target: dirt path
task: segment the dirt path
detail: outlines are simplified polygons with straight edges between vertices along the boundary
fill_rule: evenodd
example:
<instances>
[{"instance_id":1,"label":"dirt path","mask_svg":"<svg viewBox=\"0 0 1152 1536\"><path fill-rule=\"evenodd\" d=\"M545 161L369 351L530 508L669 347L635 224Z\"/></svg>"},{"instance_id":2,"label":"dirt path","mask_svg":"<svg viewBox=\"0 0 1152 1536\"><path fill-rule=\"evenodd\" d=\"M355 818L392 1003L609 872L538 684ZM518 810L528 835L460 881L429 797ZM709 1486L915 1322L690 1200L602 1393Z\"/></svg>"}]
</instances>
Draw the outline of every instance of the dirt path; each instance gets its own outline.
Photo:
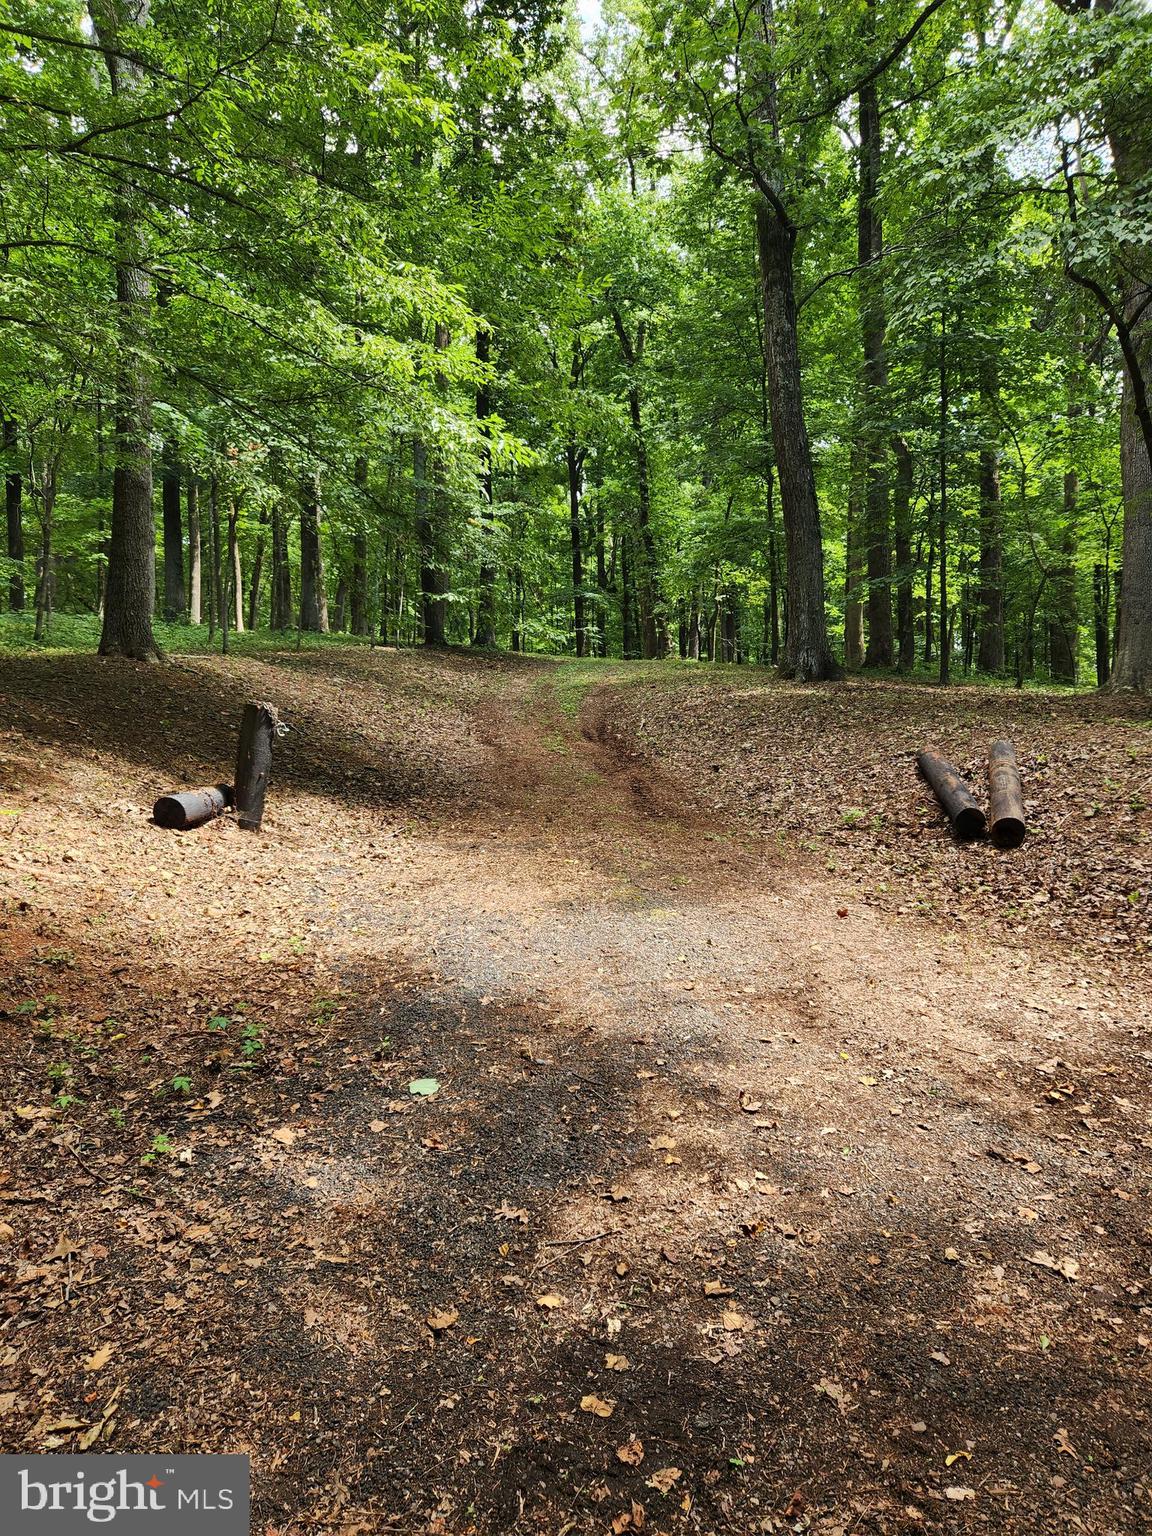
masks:
<instances>
[{"instance_id":1,"label":"dirt path","mask_svg":"<svg viewBox=\"0 0 1152 1536\"><path fill-rule=\"evenodd\" d=\"M8 1330L14 1446L50 1448L112 1421L108 1446L251 1449L264 1530L364 1532L898 1531L1139 1532L1152 1520L1152 1423L1149 1416L1148 1002L1131 983L847 903L833 876L720 822L614 735L614 681L547 667L444 664L460 716L442 739L384 743L370 662L351 660L341 702L302 697L300 710L363 706L355 747L322 770L304 741L264 840L221 825L181 841L135 824L149 904L126 878L131 849L100 844L116 888L52 974L63 1000L10 1018L40 1024L47 1056L100 1032L78 1099L136 1104L121 1051L159 1076L148 1113L169 1144L143 1171L94 1114L12 1118L12 1190L53 1188L54 1207L12 1205L23 1255ZM9 928L26 958L13 998L60 939L70 872L97 852L32 814L12 874ZM36 762L61 795L107 796L112 763L75 771L48 752ZM237 954L189 957L172 933L171 915L231 929ZM77 696L32 719L27 741L84 718ZM143 939L154 953L148 974L94 975ZM400 789L386 805L362 784L391 752ZM116 1349L94 1392L82 1359L106 1340ZM126 794L138 796L158 747L141 743ZM388 707L444 718L417 690ZM31 1109L37 1068L28 1066L15 1103ZM256 1020L258 1048L244 1058L243 1019ZM63 1261L82 1271L60 1302ZM407 1089L427 1077L440 1085L428 1100ZM121 1047L108 1023L131 1013Z\"/></svg>"}]
</instances>

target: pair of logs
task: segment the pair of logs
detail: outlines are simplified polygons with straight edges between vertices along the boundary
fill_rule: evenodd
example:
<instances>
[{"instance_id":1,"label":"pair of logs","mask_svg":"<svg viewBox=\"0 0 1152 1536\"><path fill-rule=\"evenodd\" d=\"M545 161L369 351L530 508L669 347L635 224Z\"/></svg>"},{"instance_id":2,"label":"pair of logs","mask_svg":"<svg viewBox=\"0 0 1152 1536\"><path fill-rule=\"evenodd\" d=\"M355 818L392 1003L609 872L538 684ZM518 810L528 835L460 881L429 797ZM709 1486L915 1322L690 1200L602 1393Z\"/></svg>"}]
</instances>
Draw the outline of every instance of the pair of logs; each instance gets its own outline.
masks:
<instances>
[{"instance_id":1,"label":"pair of logs","mask_svg":"<svg viewBox=\"0 0 1152 1536\"><path fill-rule=\"evenodd\" d=\"M153 818L159 826L183 830L192 828L217 817L234 806L241 829L258 831L261 825L272 760L272 745L275 735L283 730L274 707L266 702L253 701L246 704L241 724L234 786L226 784L161 796L154 804Z\"/></svg>"},{"instance_id":2,"label":"pair of logs","mask_svg":"<svg viewBox=\"0 0 1152 1536\"><path fill-rule=\"evenodd\" d=\"M1027 834L1021 780L1013 746L1008 740L998 740L992 744L989 754L989 792L990 822L955 768L936 754L924 750L916 756L918 766L950 820L957 837L965 841L981 836L987 824L993 843L1002 848L1014 848L1022 843Z\"/></svg>"}]
</instances>

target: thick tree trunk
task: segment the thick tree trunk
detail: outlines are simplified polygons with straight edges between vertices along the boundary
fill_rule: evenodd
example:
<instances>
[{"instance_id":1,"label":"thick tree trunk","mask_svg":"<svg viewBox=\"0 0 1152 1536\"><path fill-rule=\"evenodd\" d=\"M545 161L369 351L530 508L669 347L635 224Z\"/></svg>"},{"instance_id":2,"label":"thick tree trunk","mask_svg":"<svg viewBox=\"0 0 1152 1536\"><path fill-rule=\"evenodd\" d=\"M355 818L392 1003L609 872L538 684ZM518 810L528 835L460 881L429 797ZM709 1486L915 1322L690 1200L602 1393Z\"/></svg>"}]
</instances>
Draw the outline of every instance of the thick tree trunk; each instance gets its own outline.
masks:
<instances>
[{"instance_id":1,"label":"thick tree trunk","mask_svg":"<svg viewBox=\"0 0 1152 1536\"><path fill-rule=\"evenodd\" d=\"M310 633L328 633L329 627L320 536L320 476L318 470L305 476L301 489L300 524L300 628Z\"/></svg>"},{"instance_id":2,"label":"thick tree trunk","mask_svg":"<svg viewBox=\"0 0 1152 1536\"><path fill-rule=\"evenodd\" d=\"M949 621L947 565L949 528L948 485L948 445L949 385L947 347L947 315L942 313L939 346L939 418L938 451L939 459L939 524L938 547L939 569L939 682L945 685L949 684L952 639Z\"/></svg>"},{"instance_id":3,"label":"thick tree trunk","mask_svg":"<svg viewBox=\"0 0 1152 1536\"><path fill-rule=\"evenodd\" d=\"M155 528L152 503L152 382L148 358L151 281L144 263L147 224L132 190L117 193L114 215L118 250L116 268L116 407L112 515L100 653L142 660L158 659L161 654L153 636L152 621L155 599ZM98 44L103 48L113 97L137 95L145 89L144 69L132 59L133 48L122 46L121 34L148 26L150 0L92 0L90 11Z\"/></svg>"},{"instance_id":4,"label":"thick tree trunk","mask_svg":"<svg viewBox=\"0 0 1152 1536\"><path fill-rule=\"evenodd\" d=\"M774 447L780 485L787 560L787 631L781 671L804 682L836 677L840 672L827 641L822 536L810 447L804 415L793 271L796 232L760 195L756 210L757 245L763 293L765 359Z\"/></svg>"},{"instance_id":5,"label":"thick tree trunk","mask_svg":"<svg viewBox=\"0 0 1152 1536\"><path fill-rule=\"evenodd\" d=\"M865 654L865 607L863 598L865 555L861 524L861 456L855 447L851 450L846 525L844 626L845 639L844 650L844 666L854 670L863 666Z\"/></svg>"},{"instance_id":6,"label":"thick tree trunk","mask_svg":"<svg viewBox=\"0 0 1152 1536\"><path fill-rule=\"evenodd\" d=\"M23 478L19 470L10 467L5 476L6 526L6 553L15 566L9 578L8 605L11 612L23 611L25 602L23 564L25 556L22 513ZM18 444L18 433L15 421L6 418L3 423L3 449L10 465Z\"/></svg>"},{"instance_id":7,"label":"thick tree trunk","mask_svg":"<svg viewBox=\"0 0 1152 1536\"><path fill-rule=\"evenodd\" d=\"M292 598L288 535L288 516L283 495L277 492L271 511L271 568L270 627L276 631L284 631L292 627Z\"/></svg>"},{"instance_id":8,"label":"thick tree trunk","mask_svg":"<svg viewBox=\"0 0 1152 1536\"><path fill-rule=\"evenodd\" d=\"M183 622L186 615L183 550L183 530L181 508L181 475L176 444L170 439L164 442L161 475L162 524L163 528L164 618L169 623Z\"/></svg>"},{"instance_id":9,"label":"thick tree trunk","mask_svg":"<svg viewBox=\"0 0 1152 1536\"><path fill-rule=\"evenodd\" d=\"M639 602L640 649L645 660L663 656L667 654L668 638L653 530L651 524L651 486L648 446L643 414L643 405L639 372L646 344L647 329L645 320L638 321L634 337L625 325L620 311L613 306L612 316L622 356L629 373L627 397L636 470L637 510L637 529L639 540L636 592Z\"/></svg>"},{"instance_id":10,"label":"thick tree trunk","mask_svg":"<svg viewBox=\"0 0 1152 1536\"><path fill-rule=\"evenodd\" d=\"M881 148L881 132L876 83L872 80L861 87L859 94L860 162L858 213L858 261L861 267L861 320L863 349L864 537L866 546L868 639L864 663L867 667L890 668L894 663L893 642L889 495L884 420L888 382L885 309L880 263L883 253L883 234L878 202ZM867 13L871 35L871 5Z\"/></svg>"},{"instance_id":11,"label":"thick tree trunk","mask_svg":"<svg viewBox=\"0 0 1152 1536\"><path fill-rule=\"evenodd\" d=\"M621 597L622 653L623 659L635 659L638 654L635 630L629 531L625 529L619 533Z\"/></svg>"},{"instance_id":12,"label":"thick tree trunk","mask_svg":"<svg viewBox=\"0 0 1152 1536\"><path fill-rule=\"evenodd\" d=\"M1049 653L1050 673L1054 680L1075 684L1077 677L1079 626L1079 611L1076 562L1078 550L1078 507L1079 477L1076 468L1071 465L1065 471L1063 487L1063 523L1059 538L1060 561L1050 576L1051 602L1049 625ZM1070 426L1076 415L1075 408L1070 404L1068 413Z\"/></svg>"},{"instance_id":13,"label":"thick tree trunk","mask_svg":"<svg viewBox=\"0 0 1152 1536\"><path fill-rule=\"evenodd\" d=\"M199 509L199 481L193 473L188 475L186 487L186 509L189 556L188 605L189 623L199 626L202 621L202 564L201 531Z\"/></svg>"},{"instance_id":14,"label":"thick tree trunk","mask_svg":"<svg viewBox=\"0 0 1152 1536\"><path fill-rule=\"evenodd\" d=\"M769 465L765 473L765 507L768 537L768 569L769 591L766 603L765 623L768 631L766 647L770 664L774 666L778 664L780 653L780 587L779 554L776 521L773 468Z\"/></svg>"},{"instance_id":15,"label":"thick tree trunk","mask_svg":"<svg viewBox=\"0 0 1152 1536\"><path fill-rule=\"evenodd\" d=\"M481 506L481 551L478 578L478 599L476 632L472 643L476 648L493 649L497 646L496 625L496 602L497 570L493 552L495 533L493 473L490 448L485 446L480 478ZM476 414L481 423L486 423L492 412L490 382L485 376L478 386L476 396ZM487 367L491 358L491 334L486 328L477 331L475 346L477 361ZM490 436L488 426L482 425L481 429L486 440Z\"/></svg>"},{"instance_id":16,"label":"thick tree trunk","mask_svg":"<svg viewBox=\"0 0 1152 1536\"><path fill-rule=\"evenodd\" d=\"M892 449L895 462L893 509L896 561L897 637L899 669L903 672L911 671L915 664L915 649L911 509L914 479L913 458L906 441L899 436L893 440Z\"/></svg>"},{"instance_id":17,"label":"thick tree trunk","mask_svg":"<svg viewBox=\"0 0 1152 1536\"><path fill-rule=\"evenodd\" d=\"M1136 415L1130 382L1126 381L1121 414L1121 468L1125 512L1122 563L1122 598L1119 609L1118 643L1110 681L1114 690L1152 691L1152 464ZM1152 325L1147 325L1142 340L1142 364L1152 392Z\"/></svg>"}]
</instances>

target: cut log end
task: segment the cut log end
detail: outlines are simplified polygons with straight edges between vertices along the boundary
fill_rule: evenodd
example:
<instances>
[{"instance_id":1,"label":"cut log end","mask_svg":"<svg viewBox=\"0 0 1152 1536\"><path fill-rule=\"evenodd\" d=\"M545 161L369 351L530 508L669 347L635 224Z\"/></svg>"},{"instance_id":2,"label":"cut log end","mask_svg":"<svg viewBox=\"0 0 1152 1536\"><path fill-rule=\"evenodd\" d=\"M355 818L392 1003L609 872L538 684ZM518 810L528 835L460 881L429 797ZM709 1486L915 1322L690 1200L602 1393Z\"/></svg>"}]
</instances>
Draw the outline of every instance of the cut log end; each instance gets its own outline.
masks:
<instances>
[{"instance_id":1,"label":"cut log end","mask_svg":"<svg viewBox=\"0 0 1152 1536\"><path fill-rule=\"evenodd\" d=\"M997 847L1007 849L1019 847L1025 839L1027 832L1026 824L1023 820L1010 816L1002 816L992 823L990 831L992 840Z\"/></svg>"},{"instance_id":2,"label":"cut log end","mask_svg":"<svg viewBox=\"0 0 1152 1536\"><path fill-rule=\"evenodd\" d=\"M983 835L986 827L986 817L984 811L976 806L962 808L952 820L953 829L957 837L963 840L973 840Z\"/></svg>"},{"instance_id":3,"label":"cut log end","mask_svg":"<svg viewBox=\"0 0 1152 1536\"><path fill-rule=\"evenodd\" d=\"M222 815L233 803L232 787L227 783L195 790L164 795L158 798L153 807L153 821L165 829L186 830Z\"/></svg>"}]
</instances>

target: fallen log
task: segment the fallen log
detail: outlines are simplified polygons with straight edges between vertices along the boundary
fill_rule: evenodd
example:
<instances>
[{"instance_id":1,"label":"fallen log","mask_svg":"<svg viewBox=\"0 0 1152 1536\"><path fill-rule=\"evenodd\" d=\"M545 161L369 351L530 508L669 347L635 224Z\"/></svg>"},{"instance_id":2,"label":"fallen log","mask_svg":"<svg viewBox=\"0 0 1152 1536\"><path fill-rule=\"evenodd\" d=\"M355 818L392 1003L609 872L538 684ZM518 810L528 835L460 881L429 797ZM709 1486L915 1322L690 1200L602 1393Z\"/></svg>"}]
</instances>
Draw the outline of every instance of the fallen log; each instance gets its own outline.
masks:
<instances>
[{"instance_id":1,"label":"fallen log","mask_svg":"<svg viewBox=\"0 0 1152 1536\"><path fill-rule=\"evenodd\" d=\"M182 830L191 828L222 815L233 803L232 787L227 783L195 790L164 795L155 800L152 819L161 827Z\"/></svg>"},{"instance_id":2,"label":"fallen log","mask_svg":"<svg viewBox=\"0 0 1152 1536\"><path fill-rule=\"evenodd\" d=\"M276 709L267 702L251 701L245 707L240 730L234 790L238 824L242 829L260 831L272 759L272 745L275 735L287 728L281 726Z\"/></svg>"},{"instance_id":3,"label":"fallen log","mask_svg":"<svg viewBox=\"0 0 1152 1536\"><path fill-rule=\"evenodd\" d=\"M1023 842L1027 832L1021 779L1013 745L1009 740L996 740L989 750L990 834L994 843L1000 848L1016 848Z\"/></svg>"},{"instance_id":4,"label":"fallen log","mask_svg":"<svg viewBox=\"0 0 1152 1536\"><path fill-rule=\"evenodd\" d=\"M952 765L933 752L923 751L917 755L917 764L921 773L931 786L941 806L950 819L955 834L959 839L969 840L982 835L986 824L985 813L977 804L966 783Z\"/></svg>"}]
</instances>

